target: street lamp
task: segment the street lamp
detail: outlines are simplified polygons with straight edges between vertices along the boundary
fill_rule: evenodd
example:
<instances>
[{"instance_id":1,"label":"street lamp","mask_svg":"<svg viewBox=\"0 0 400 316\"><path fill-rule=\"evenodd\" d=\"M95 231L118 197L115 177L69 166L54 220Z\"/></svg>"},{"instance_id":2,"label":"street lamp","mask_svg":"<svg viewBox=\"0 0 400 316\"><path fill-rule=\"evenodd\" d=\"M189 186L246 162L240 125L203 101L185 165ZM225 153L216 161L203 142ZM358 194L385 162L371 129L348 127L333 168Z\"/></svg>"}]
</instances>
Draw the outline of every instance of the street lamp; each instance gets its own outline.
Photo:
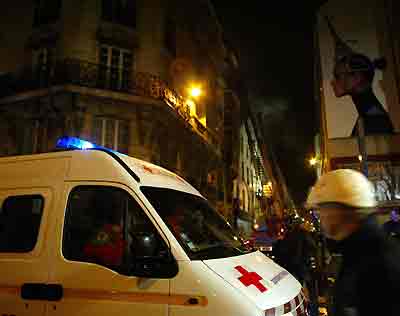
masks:
<instances>
[{"instance_id":1,"label":"street lamp","mask_svg":"<svg viewBox=\"0 0 400 316\"><path fill-rule=\"evenodd\" d=\"M310 157L309 163L311 166L315 166L316 165L318 161L316 157L312 157L311 159Z\"/></svg>"},{"instance_id":2,"label":"street lamp","mask_svg":"<svg viewBox=\"0 0 400 316\"><path fill-rule=\"evenodd\" d=\"M322 162L319 156L317 155L315 156L310 158L308 162L311 167L316 169L317 177L320 177L322 170Z\"/></svg>"},{"instance_id":3,"label":"street lamp","mask_svg":"<svg viewBox=\"0 0 400 316\"><path fill-rule=\"evenodd\" d=\"M201 94L202 96L202 90L200 86L196 85L193 85L189 87L189 95L194 98L196 98L200 96Z\"/></svg>"}]
</instances>

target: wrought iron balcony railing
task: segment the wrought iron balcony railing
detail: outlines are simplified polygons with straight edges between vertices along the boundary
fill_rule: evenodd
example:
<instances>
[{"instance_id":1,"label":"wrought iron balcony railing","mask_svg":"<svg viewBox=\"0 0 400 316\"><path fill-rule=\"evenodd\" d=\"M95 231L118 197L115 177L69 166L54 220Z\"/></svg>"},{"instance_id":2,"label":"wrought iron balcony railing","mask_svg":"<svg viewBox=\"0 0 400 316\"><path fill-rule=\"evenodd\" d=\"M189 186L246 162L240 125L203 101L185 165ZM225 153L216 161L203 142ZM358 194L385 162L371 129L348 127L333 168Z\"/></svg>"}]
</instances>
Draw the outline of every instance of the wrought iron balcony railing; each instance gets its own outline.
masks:
<instances>
[{"instance_id":1,"label":"wrought iron balcony railing","mask_svg":"<svg viewBox=\"0 0 400 316\"><path fill-rule=\"evenodd\" d=\"M115 91L124 92L136 95L147 96L159 99L163 98L166 93L169 99L175 99L179 102L180 96L167 87L166 83L156 76L148 73L134 72L130 70L82 61L77 59L65 59L52 64L45 64L26 67L14 74L2 75L2 82L7 88L5 92L1 96L8 96L19 92L28 91L34 89L47 88L51 86L67 84L73 84L86 87L110 90Z\"/></svg>"},{"instance_id":2,"label":"wrought iron balcony railing","mask_svg":"<svg viewBox=\"0 0 400 316\"><path fill-rule=\"evenodd\" d=\"M160 78L152 74L143 72L134 72L130 70L98 64L88 62L76 59L65 59L57 61L53 64L48 64L26 67L14 74L8 74L0 76L0 83L3 87L0 97L12 96L18 93L33 90L49 88L55 86L70 84L91 88L107 90L120 92L138 96L142 96L165 101L169 106L173 107L176 111L185 121L190 123L192 127L211 143L215 146L219 144L218 138L208 128L201 126L196 118L191 117L189 106L182 97L173 90Z\"/></svg>"}]
</instances>

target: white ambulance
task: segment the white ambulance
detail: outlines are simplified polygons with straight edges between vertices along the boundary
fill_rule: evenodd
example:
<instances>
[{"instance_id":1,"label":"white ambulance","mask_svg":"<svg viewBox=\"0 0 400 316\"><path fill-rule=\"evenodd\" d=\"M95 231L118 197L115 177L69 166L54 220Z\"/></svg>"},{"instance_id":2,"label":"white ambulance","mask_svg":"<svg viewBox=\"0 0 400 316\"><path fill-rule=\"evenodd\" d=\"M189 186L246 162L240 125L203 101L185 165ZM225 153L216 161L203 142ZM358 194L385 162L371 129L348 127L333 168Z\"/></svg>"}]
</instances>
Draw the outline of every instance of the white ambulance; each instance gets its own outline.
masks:
<instances>
[{"instance_id":1,"label":"white ambulance","mask_svg":"<svg viewBox=\"0 0 400 316\"><path fill-rule=\"evenodd\" d=\"M250 252L225 220L211 207L200 193L179 176L160 167L92 144L75 138L62 138L58 143L58 148L75 149L43 154L0 158L0 316L44 315L49 316L123 316L133 315L156 316L194 316L225 315L233 316L306 315L305 302L300 283L291 275L260 252Z\"/></svg>"}]
</instances>

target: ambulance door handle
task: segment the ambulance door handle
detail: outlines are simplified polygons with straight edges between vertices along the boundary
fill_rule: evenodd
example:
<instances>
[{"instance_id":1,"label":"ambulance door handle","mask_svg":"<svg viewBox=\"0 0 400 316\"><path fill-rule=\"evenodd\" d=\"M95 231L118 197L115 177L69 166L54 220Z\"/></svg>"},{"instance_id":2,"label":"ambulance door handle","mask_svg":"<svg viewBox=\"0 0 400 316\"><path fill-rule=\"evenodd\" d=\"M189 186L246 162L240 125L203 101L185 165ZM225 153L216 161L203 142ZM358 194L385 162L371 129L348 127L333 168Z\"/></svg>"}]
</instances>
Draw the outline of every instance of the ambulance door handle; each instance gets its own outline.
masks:
<instances>
[{"instance_id":1,"label":"ambulance door handle","mask_svg":"<svg viewBox=\"0 0 400 316\"><path fill-rule=\"evenodd\" d=\"M32 283L24 283L21 288L21 298L28 300L37 300L54 301L58 301L62 299L63 295L63 289L62 285L58 284L33 283Z\"/></svg>"}]
</instances>

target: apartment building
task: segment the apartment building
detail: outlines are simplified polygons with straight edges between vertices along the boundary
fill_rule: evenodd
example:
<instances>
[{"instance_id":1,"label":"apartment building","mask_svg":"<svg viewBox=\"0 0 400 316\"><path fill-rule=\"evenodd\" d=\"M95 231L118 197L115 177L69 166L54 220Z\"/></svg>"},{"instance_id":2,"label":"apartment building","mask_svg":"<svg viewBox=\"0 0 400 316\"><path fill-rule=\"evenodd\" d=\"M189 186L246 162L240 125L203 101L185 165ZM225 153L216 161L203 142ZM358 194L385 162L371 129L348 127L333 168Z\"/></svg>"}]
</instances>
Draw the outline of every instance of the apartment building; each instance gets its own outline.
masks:
<instances>
[{"instance_id":1,"label":"apartment building","mask_svg":"<svg viewBox=\"0 0 400 316\"><path fill-rule=\"evenodd\" d=\"M2 24L2 46L0 50L0 81L2 88L0 92L0 136L2 143L0 155L39 153L53 150L57 137L64 135L77 136L144 160L159 164L181 175L192 183L214 203L224 200L225 191L222 146L224 138L224 109L225 97L224 70L228 54L223 39L221 26L209 1L153 0L16 0L7 4L7 9L0 12Z\"/></svg>"}]
</instances>

